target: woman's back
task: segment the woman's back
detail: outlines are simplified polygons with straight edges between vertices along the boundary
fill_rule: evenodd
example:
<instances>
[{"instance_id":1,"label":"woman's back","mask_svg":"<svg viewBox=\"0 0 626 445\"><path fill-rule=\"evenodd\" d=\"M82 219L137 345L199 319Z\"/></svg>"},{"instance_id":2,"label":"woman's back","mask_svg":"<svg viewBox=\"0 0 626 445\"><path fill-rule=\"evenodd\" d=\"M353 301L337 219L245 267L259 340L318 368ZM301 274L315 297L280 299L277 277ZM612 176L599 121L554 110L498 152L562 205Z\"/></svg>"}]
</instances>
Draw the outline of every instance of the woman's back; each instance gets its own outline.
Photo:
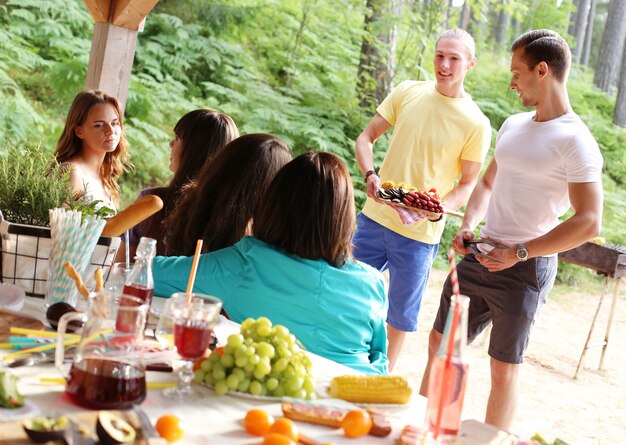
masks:
<instances>
[{"instance_id":1,"label":"woman's back","mask_svg":"<svg viewBox=\"0 0 626 445\"><path fill-rule=\"evenodd\" d=\"M223 300L225 310L233 321L240 322L249 317L267 316L273 323L287 326L309 351L369 374L382 374L387 372L385 317L388 309L383 280L379 272L360 262L351 260L341 267L333 267L324 260L305 259L287 254L253 237L246 237L233 246L201 256L195 287L196 291L212 294ZM155 294L167 295L185 289L186 272L193 258L186 257L170 258L158 257L155 261Z\"/></svg>"}]
</instances>

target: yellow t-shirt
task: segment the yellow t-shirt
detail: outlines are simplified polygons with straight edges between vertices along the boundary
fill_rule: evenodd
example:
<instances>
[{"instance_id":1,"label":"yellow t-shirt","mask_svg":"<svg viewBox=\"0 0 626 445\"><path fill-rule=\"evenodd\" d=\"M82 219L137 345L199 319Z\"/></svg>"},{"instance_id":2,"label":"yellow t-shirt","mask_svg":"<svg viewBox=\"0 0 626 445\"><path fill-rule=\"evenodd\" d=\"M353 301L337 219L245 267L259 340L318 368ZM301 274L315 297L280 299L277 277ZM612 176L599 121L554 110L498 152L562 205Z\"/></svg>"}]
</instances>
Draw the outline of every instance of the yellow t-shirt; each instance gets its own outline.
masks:
<instances>
[{"instance_id":1,"label":"yellow t-shirt","mask_svg":"<svg viewBox=\"0 0 626 445\"><path fill-rule=\"evenodd\" d=\"M390 143L379 173L381 181L391 180L397 182L403 182L423 190L434 187L443 198L454 186L460 174L461 160L483 162L491 141L491 127L489 121L469 95L462 98L450 98L437 92L434 82L404 81L398 85L377 109L378 113L394 127ZM374 221L407 238L430 244L438 243L445 225L445 219L435 223L423 220L411 225L404 225L395 211L389 207L368 198L362 212Z\"/></svg>"}]
</instances>

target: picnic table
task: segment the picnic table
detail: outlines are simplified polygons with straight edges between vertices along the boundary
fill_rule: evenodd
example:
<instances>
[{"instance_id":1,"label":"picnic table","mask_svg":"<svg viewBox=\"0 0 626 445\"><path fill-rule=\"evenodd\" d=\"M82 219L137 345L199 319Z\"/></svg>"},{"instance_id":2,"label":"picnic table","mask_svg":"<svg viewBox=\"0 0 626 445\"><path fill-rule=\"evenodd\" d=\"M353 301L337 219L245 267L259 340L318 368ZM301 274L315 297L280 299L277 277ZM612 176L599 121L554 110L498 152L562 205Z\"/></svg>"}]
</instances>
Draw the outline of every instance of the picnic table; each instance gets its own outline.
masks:
<instances>
[{"instance_id":1,"label":"picnic table","mask_svg":"<svg viewBox=\"0 0 626 445\"><path fill-rule=\"evenodd\" d=\"M281 416L281 401L276 399L263 399L243 394L218 395L210 388L198 385L204 397L193 401L177 402L163 397L161 389L148 388L146 400L140 405L153 424L164 414L174 414L183 420L185 435L179 443L187 445L245 445L260 444L263 439L247 434L242 425L242 419L250 408L262 408L276 418ZM18 388L27 400L26 406L18 410L0 410L0 444L13 445L30 443L16 438L24 436L17 418L26 418L40 415L65 413L73 420L86 423L94 421L96 414L72 404L64 395L64 385L60 383L44 383L41 379L57 379L63 376L52 364L18 368L19 383ZM332 442L338 445L346 444L373 445L394 444L402 429L406 424L422 425L427 399L415 393L408 404L384 408L389 410L393 432L385 438L366 436L356 439L345 438L341 430L299 422L298 426L301 432L321 443ZM457 444L516 443L514 437L480 422L470 420L464 422L462 435ZM357 374L357 371L314 354L309 353L313 363L313 372L320 384L330 381L333 376L347 374ZM230 333L239 331L238 324L222 318L214 330L219 340L224 340ZM23 313L43 319L43 299L27 298ZM147 371L146 380L149 384L156 382L176 382L176 375L171 373ZM314 402L336 407L355 408L352 404L341 400L326 398ZM153 304L163 305L163 299L156 297ZM1 358L9 351L0 351L0 369L3 365Z\"/></svg>"}]
</instances>

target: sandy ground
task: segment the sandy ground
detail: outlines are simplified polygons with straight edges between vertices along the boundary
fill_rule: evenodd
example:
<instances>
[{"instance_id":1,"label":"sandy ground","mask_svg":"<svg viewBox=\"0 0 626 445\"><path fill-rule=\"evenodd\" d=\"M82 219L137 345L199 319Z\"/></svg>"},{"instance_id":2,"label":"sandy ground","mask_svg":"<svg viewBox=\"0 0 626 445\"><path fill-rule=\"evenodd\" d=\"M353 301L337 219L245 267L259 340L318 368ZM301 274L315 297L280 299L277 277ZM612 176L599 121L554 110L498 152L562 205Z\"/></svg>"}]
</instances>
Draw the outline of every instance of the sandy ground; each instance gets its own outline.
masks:
<instances>
[{"instance_id":1,"label":"sandy ground","mask_svg":"<svg viewBox=\"0 0 626 445\"><path fill-rule=\"evenodd\" d=\"M573 445L591 445L626 444L626 327L626 286L621 286L602 370L598 370L602 346L588 350L577 379L573 378L602 290L603 281L599 280L583 291L564 286L555 286L542 310L535 325L520 376L520 398L516 415L511 431L521 438L528 438L537 432L550 441L558 437ZM417 332L410 335L393 373L406 376L419 388L427 354L428 334L437 311L440 291L446 276L444 272L433 270L427 296L420 317L420 326ZM483 420L490 387L488 345L488 338L485 334L469 347L470 370L463 417ZM605 335L613 290L612 284L596 323L591 344L601 344Z\"/></svg>"}]
</instances>

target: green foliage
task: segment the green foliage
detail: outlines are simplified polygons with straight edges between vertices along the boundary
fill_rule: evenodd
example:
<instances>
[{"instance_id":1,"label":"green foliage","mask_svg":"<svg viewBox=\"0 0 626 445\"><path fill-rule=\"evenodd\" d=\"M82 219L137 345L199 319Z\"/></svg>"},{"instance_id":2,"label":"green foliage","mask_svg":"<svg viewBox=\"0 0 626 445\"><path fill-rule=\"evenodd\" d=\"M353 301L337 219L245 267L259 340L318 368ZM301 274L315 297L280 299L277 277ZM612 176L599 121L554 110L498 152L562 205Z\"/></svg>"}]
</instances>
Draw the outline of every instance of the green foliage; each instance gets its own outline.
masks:
<instances>
[{"instance_id":1,"label":"green foliage","mask_svg":"<svg viewBox=\"0 0 626 445\"><path fill-rule=\"evenodd\" d=\"M139 35L125 118L134 170L121 176L122 205L131 201L142 187L166 183L170 177L167 169L172 129L181 115L195 108L212 108L232 115L242 132L272 132L286 140L296 154L311 149L331 151L342 157L352 171L358 209L366 201L362 178L354 159L354 140L372 117L371 111L359 109L356 97L356 79L363 28L364 1L357 0L160 0L147 18L145 30ZM41 145L43 152L51 152L60 133L71 100L83 86L94 24L81 0L0 0L0 140L19 146ZM615 100L592 87L591 74L575 66L569 81L570 100L599 142L605 161L605 206L603 235L610 241L626 244L626 228L622 227L626 197L624 190L626 133L610 123ZM497 130L509 115L523 110L515 93L509 89L509 40L500 48L495 48L485 0L472 1L472 17L482 20L475 29L479 62L477 68L467 75L466 87ZM398 24L395 84L408 78L431 79L433 50L436 38L444 27L456 26L461 8L450 7L449 0L432 0L428 2L405 2ZM512 0L490 3L511 13L520 26L509 35L532 28L547 27L563 32L572 1L532 0ZM445 254L460 220L450 217L443 235L440 261L445 261ZM380 166L389 142L389 133L377 141L374 152L375 163Z\"/></svg>"},{"instance_id":2,"label":"green foliage","mask_svg":"<svg viewBox=\"0 0 626 445\"><path fill-rule=\"evenodd\" d=\"M8 145L0 157L0 210L6 220L16 223L44 226L48 226L48 209L59 207L65 204L74 204L71 185L69 181L70 170L61 169L52 156L44 152L40 147L28 148L19 148Z\"/></svg>"}]
</instances>

